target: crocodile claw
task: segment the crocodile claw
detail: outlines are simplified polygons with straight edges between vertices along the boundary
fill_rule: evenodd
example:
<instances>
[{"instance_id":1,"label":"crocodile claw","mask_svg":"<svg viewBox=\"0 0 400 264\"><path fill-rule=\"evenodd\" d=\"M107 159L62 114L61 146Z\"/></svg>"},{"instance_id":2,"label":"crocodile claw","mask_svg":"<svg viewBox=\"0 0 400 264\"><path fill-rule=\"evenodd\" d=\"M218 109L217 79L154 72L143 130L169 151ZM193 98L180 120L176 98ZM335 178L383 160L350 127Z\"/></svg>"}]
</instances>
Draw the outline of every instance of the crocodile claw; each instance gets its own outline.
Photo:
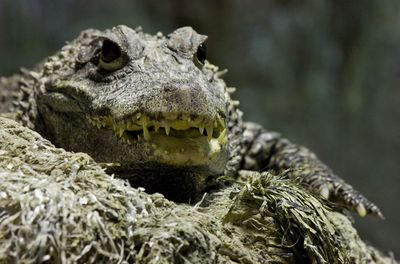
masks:
<instances>
[{"instance_id":1,"label":"crocodile claw","mask_svg":"<svg viewBox=\"0 0 400 264\"><path fill-rule=\"evenodd\" d=\"M315 186L319 186L317 192L324 198L347 209L356 213L361 217L365 217L367 215L375 215L383 219L385 219L379 208L373 203L369 201L366 197L361 194L350 185L346 183L341 179L334 175L331 175L323 177L315 177L311 184L309 183L305 186L312 190Z\"/></svg>"}]
</instances>

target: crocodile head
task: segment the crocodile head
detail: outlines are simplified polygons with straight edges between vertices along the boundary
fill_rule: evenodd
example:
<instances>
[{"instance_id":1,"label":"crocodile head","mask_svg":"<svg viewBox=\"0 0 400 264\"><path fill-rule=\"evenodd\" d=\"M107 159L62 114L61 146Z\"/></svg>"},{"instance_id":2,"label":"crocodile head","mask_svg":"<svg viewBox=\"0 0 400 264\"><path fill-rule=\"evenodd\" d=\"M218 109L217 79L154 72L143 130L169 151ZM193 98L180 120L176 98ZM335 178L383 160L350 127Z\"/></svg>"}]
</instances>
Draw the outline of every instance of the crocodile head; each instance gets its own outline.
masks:
<instances>
[{"instance_id":1,"label":"crocodile head","mask_svg":"<svg viewBox=\"0 0 400 264\"><path fill-rule=\"evenodd\" d=\"M39 116L36 126L55 144L68 150L86 152L99 162L117 164L117 174L134 179L140 179L137 184L144 185L143 181L163 183L171 178L195 178L193 186L201 185L198 181L206 181L207 176L222 174L229 158L229 150L227 125L230 100L225 83L219 76L218 68L206 62L206 49L204 43L207 37L199 34L189 27L180 28L165 37L160 32L154 36L143 33L125 26L118 26L110 30L102 31L90 30L82 33L78 39L64 47L62 51L51 57L44 63L39 84L35 95ZM179 181L174 181L173 185L180 185Z\"/></svg>"}]
</instances>

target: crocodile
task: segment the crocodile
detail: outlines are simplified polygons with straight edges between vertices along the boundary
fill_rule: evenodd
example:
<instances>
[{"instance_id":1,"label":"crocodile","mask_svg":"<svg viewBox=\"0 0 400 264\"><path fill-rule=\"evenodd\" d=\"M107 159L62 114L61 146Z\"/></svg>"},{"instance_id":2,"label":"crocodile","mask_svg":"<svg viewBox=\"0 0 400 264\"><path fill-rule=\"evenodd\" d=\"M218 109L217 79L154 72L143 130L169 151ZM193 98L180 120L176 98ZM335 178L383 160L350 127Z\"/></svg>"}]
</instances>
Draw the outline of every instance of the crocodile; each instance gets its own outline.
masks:
<instances>
[{"instance_id":1,"label":"crocodile","mask_svg":"<svg viewBox=\"0 0 400 264\"><path fill-rule=\"evenodd\" d=\"M268 130L253 122L245 122L237 100L232 99L235 88L228 86L224 80L225 70L221 70L207 60L206 36L198 33L192 27L181 27L166 36L159 32L154 35L144 33L142 29L121 25L102 31L93 29L85 30L74 40L68 43L58 52L44 60L32 70L23 69L19 74L0 80L2 106L0 110L24 125L38 132L58 147L71 151L88 153L109 172L128 180L134 186L143 186L149 192L158 192L175 201L186 202L198 200L203 193L221 188L233 181L238 181L249 171L260 173L264 171L283 173L289 178L295 179L300 185L326 200L339 210L351 210L362 216L369 214L383 217L378 207L338 176L313 153L305 147L294 144L276 132Z\"/></svg>"}]
</instances>

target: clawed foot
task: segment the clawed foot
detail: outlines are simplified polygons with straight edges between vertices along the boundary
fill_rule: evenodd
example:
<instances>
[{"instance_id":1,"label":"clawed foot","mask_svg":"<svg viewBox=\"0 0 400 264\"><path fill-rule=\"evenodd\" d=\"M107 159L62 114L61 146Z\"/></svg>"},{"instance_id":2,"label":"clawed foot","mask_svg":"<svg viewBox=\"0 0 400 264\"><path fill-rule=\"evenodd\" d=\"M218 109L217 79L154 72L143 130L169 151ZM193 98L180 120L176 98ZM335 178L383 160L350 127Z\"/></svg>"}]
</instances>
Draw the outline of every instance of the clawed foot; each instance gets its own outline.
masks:
<instances>
[{"instance_id":1,"label":"clawed foot","mask_svg":"<svg viewBox=\"0 0 400 264\"><path fill-rule=\"evenodd\" d=\"M375 204L371 202L351 186L338 177L334 175L322 176L324 175L314 175L312 176L308 175L302 177L301 181L306 187L312 191L320 194L324 198L332 202L348 209L348 210L356 212L361 218L369 214L377 216L384 219L384 217L380 210Z\"/></svg>"},{"instance_id":2,"label":"clawed foot","mask_svg":"<svg viewBox=\"0 0 400 264\"><path fill-rule=\"evenodd\" d=\"M264 131L261 127L251 123L247 123L246 130L243 136L245 140L244 141L249 147L244 158L243 165L243 169L255 171L273 170L279 173L283 172L290 178L299 180L301 184L311 191L319 194L326 199L334 203L351 211L356 212L359 216L363 217L369 214L384 218L378 207L367 199L350 185L334 174L331 169L322 163L311 151L304 147L293 144L276 133Z\"/></svg>"}]
</instances>

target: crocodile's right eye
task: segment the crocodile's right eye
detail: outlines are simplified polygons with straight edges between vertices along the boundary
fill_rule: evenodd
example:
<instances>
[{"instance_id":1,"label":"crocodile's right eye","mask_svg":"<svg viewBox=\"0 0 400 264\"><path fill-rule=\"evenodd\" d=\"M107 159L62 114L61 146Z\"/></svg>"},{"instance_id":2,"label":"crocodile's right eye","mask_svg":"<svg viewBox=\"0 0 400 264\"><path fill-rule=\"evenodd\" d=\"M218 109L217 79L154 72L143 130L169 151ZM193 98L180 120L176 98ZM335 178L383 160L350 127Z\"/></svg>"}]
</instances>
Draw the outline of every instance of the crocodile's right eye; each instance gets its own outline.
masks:
<instances>
[{"instance_id":1,"label":"crocodile's right eye","mask_svg":"<svg viewBox=\"0 0 400 264\"><path fill-rule=\"evenodd\" d=\"M102 44L99 63L99 67L107 71L113 71L117 70L121 68L125 65L121 50L118 44L110 40L106 39L105 39Z\"/></svg>"}]
</instances>

